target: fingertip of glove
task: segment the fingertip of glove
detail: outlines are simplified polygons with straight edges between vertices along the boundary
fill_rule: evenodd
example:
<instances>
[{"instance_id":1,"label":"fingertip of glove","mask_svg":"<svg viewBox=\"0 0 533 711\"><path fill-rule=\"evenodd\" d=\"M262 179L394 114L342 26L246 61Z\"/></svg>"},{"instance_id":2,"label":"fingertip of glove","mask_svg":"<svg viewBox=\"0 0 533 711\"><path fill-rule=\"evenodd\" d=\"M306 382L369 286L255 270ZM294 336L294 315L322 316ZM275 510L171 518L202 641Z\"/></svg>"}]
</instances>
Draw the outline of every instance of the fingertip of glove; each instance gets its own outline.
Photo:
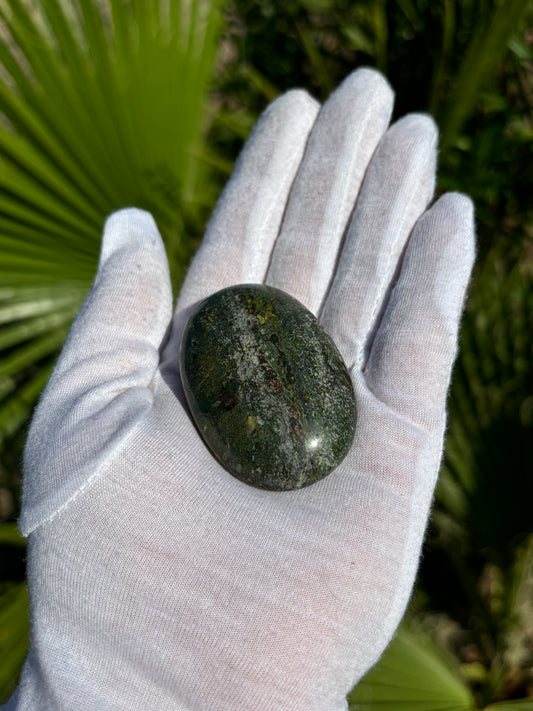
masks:
<instances>
[{"instance_id":1,"label":"fingertip of glove","mask_svg":"<svg viewBox=\"0 0 533 711\"><path fill-rule=\"evenodd\" d=\"M397 134L401 133L405 138L414 139L419 143L432 147L436 145L438 141L438 128L436 123L432 117L428 114L420 113L410 113L398 120L390 130Z\"/></svg>"},{"instance_id":2,"label":"fingertip of glove","mask_svg":"<svg viewBox=\"0 0 533 711\"><path fill-rule=\"evenodd\" d=\"M441 225L441 229L451 234L459 234L463 239L474 234L474 206L472 201L467 195L457 192L449 192L442 195L428 211L428 217L432 222Z\"/></svg>"},{"instance_id":3,"label":"fingertip of glove","mask_svg":"<svg viewBox=\"0 0 533 711\"><path fill-rule=\"evenodd\" d=\"M306 90L297 88L289 90L274 100L266 110L265 115L276 114L281 120L291 120L295 118L299 121L307 121L310 117L313 121L320 107L319 102L312 97Z\"/></svg>"},{"instance_id":4,"label":"fingertip of glove","mask_svg":"<svg viewBox=\"0 0 533 711\"><path fill-rule=\"evenodd\" d=\"M388 81L378 70L368 67L363 67L354 71L345 78L336 91L349 89L359 92L370 92L375 95L380 96L385 100L392 104L394 97L394 92Z\"/></svg>"},{"instance_id":5,"label":"fingertip of glove","mask_svg":"<svg viewBox=\"0 0 533 711\"><path fill-rule=\"evenodd\" d=\"M434 218L440 222L444 230L449 233L450 238L455 238L459 249L471 266L474 262L476 249L475 238L474 204L470 197L460 192L451 192L443 194L431 209Z\"/></svg>"},{"instance_id":6,"label":"fingertip of glove","mask_svg":"<svg viewBox=\"0 0 533 711\"><path fill-rule=\"evenodd\" d=\"M468 279L475 260L476 248L475 239L474 208L472 200L466 195L458 192L449 192L441 196L435 203L422 217L417 225L418 243L423 251L430 251L435 259L428 259L428 264L440 259L445 255L444 264L448 270L453 269L456 274L460 272L465 275L464 282Z\"/></svg>"},{"instance_id":7,"label":"fingertip of glove","mask_svg":"<svg viewBox=\"0 0 533 711\"><path fill-rule=\"evenodd\" d=\"M434 207L446 212L446 213L456 215L466 223L467 222L473 225L474 219L474 205L472 199L465 194L453 191L442 195L437 202Z\"/></svg>"},{"instance_id":8,"label":"fingertip of glove","mask_svg":"<svg viewBox=\"0 0 533 711\"><path fill-rule=\"evenodd\" d=\"M146 247L150 249L162 248L162 241L157 226L153 217L148 211L133 207L127 207L112 213L106 220L104 226L102 244L100 256L100 265L108 260L110 256L122 248Z\"/></svg>"}]
</instances>

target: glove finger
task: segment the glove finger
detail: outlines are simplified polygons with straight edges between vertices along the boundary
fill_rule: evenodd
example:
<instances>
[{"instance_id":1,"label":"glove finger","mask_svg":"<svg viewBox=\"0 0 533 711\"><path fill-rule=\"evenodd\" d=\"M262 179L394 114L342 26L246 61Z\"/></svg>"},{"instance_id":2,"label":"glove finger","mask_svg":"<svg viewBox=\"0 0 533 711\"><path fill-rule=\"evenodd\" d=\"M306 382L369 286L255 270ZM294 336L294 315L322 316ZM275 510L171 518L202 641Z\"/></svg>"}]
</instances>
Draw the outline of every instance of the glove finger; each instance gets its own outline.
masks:
<instances>
[{"instance_id":1,"label":"glove finger","mask_svg":"<svg viewBox=\"0 0 533 711\"><path fill-rule=\"evenodd\" d=\"M462 307L475 256L473 206L469 198L457 193L451 193L443 196L419 221L409 242L398 280L391 293L389 301L373 342L365 374L368 387L380 400L411 421L429 430L443 424L445 399L456 349L458 329Z\"/></svg>"},{"instance_id":2,"label":"glove finger","mask_svg":"<svg viewBox=\"0 0 533 711\"><path fill-rule=\"evenodd\" d=\"M318 103L302 90L294 90L286 93L271 104L263 114L240 155L231 178L218 202L201 245L186 276L177 304L177 313L221 288L238 283L263 283L274 243L278 235L289 192L300 163L308 136L318 112Z\"/></svg>"},{"instance_id":3,"label":"glove finger","mask_svg":"<svg viewBox=\"0 0 533 711\"><path fill-rule=\"evenodd\" d=\"M159 363L159 348L171 318L172 304L170 277L164 247L153 218L146 211L126 209L112 215L106 222L98 270L93 287L73 325L67 341L34 416L26 445L24 468L23 504L20 526L22 533L27 534L62 509L100 473L103 463L112 457L152 403L151 382Z\"/></svg>"},{"instance_id":4,"label":"glove finger","mask_svg":"<svg viewBox=\"0 0 533 711\"><path fill-rule=\"evenodd\" d=\"M340 257L335 276L321 314L322 323L335 340L348 365L361 367L365 356L364 345L378 318L405 245L414 225L427 206L433 194L435 181L437 130L435 124L428 116L413 114L402 118L388 130L376 151L367 171Z\"/></svg>"},{"instance_id":5,"label":"glove finger","mask_svg":"<svg viewBox=\"0 0 533 711\"><path fill-rule=\"evenodd\" d=\"M133 208L119 211L110 216L105 224L98 270L93 287L74 324L56 369L58 377L75 372L79 388L81 378L88 387L96 383L113 381L118 377L137 375L136 385L148 385L158 364L158 351L170 320L172 308L172 296L168 265L164 246L152 216L147 212Z\"/></svg>"},{"instance_id":6,"label":"glove finger","mask_svg":"<svg viewBox=\"0 0 533 711\"><path fill-rule=\"evenodd\" d=\"M274 250L266 282L291 293L315 313L319 310L334 272L340 244L361 185L364 174L373 153L388 126L393 106L393 92L381 74L371 69L360 69L349 76L331 96L322 108L310 136L301 167L292 189L281 231Z\"/></svg>"}]
</instances>

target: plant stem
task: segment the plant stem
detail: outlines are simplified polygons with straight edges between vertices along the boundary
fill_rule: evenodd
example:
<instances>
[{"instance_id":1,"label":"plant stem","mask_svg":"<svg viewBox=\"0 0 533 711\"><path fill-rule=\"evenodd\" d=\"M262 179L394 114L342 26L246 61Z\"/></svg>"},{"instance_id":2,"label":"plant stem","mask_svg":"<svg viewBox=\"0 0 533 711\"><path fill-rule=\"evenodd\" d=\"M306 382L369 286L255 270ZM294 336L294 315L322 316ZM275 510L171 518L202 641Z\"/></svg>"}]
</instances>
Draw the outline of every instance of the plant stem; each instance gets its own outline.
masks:
<instances>
[{"instance_id":1,"label":"plant stem","mask_svg":"<svg viewBox=\"0 0 533 711\"><path fill-rule=\"evenodd\" d=\"M474 109L481 88L486 76L497 65L505 51L509 39L516 29L523 14L530 5L530 0L508 0L499 3L493 13L487 29L480 28L473 38L460 67L450 99L448 103L449 109L442 124L442 134L441 145L442 149L451 145L457 137L463 125Z\"/></svg>"},{"instance_id":2,"label":"plant stem","mask_svg":"<svg viewBox=\"0 0 533 711\"><path fill-rule=\"evenodd\" d=\"M455 0L444 0L444 16L443 25L442 48L441 53L432 84L432 89L429 110L433 116L438 117L444 92L444 84L450 64L453 46L453 41L456 27L455 6Z\"/></svg>"},{"instance_id":3,"label":"plant stem","mask_svg":"<svg viewBox=\"0 0 533 711\"><path fill-rule=\"evenodd\" d=\"M387 45L388 37L387 16L385 6L385 0L378 0L372 5L375 37L376 59L378 69L386 74L387 70Z\"/></svg>"}]
</instances>

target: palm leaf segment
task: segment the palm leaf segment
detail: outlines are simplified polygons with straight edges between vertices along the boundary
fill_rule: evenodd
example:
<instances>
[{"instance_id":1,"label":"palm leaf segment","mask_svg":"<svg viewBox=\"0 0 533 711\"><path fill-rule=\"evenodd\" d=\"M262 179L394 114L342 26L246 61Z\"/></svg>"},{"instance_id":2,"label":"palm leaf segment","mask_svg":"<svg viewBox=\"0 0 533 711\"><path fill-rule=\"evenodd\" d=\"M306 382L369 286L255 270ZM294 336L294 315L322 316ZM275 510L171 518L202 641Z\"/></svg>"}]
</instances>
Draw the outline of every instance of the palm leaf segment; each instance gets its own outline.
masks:
<instances>
[{"instance_id":1,"label":"palm leaf segment","mask_svg":"<svg viewBox=\"0 0 533 711\"><path fill-rule=\"evenodd\" d=\"M29 410L46 381L55 356L93 278L103 221L111 211L132 204L152 211L166 241L174 276L190 254L190 240L184 240L183 211L192 210L206 196L202 186L202 166L197 159L205 121L204 99L214 60L219 20L217 1L109 0L42 0L38 3L0 0L0 440L13 433L28 419Z\"/></svg>"}]
</instances>

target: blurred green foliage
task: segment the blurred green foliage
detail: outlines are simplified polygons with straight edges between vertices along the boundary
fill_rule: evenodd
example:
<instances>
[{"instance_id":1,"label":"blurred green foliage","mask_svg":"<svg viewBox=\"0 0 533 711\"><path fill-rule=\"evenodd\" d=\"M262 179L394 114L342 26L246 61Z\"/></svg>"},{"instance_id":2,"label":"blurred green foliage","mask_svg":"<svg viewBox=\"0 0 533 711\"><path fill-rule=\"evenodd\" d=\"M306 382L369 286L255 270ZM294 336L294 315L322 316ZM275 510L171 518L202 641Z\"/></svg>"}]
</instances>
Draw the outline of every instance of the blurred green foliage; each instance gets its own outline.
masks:
<instances>
[{"instance_id":1,"label":"blurred green foliage","mask_svg":"<svg viewBox=\"0 0 533 711\"><path fill-rule=\"evenodd\" d=\"M35 14L24 15L21 0L0 0L0 164L0 248L6 259L0 269L0 511L0 641L0 700L13 687L24 655L27 626L22 547L14 526L20 487L20 455L27 419L70 323L92 279L103 217L115 207L134 203L153 211L165 239L176 286L241 146L265 104L287 89L300 85L322 101L356 66L374 66L384 72L397 94L395 118L411 111L431 112L441 131L439 191L458 190L471 194L476 204L479 257L467 304L450 398L446 451L414 596L404 624L383 658L350 695L350 709L495 709L533 709L533 656L533 337L533 155L533 2L519 0L228 0L223 6L223 26L214 3L191 3L211 10L196 16L196 29L178 1L171 17L158 0L84 2L34 1ZM90 120L83 119L89 101Z\"/></svg>"},{"instance_id":2,"label":"blurred green foliage","mask_svg":"<svg viewBox=\"0 0 533 711\"><path fill-rule=\"evenodd\" d=\"M483 255L495 241L504 242L514 260L520 255L517 221L525 237L525 225L531 225L533 176L531 166L533 66L533 8L532 2L486 2L482 0L446 0L434 3L427 0L367 1L289 0L234 0L227 4L227 28L220 50L220 58L216 79L216 121L213 132L217 145L224 147L227 157L235 156L239 136L244 138L266 101L288 89L300 85L321 100L356 66L375 66L385 73L396 93L395 118L412 111L432 112L442 132L439 183L441 190L460 190L469 193L476 202L480 248Z\"/></svg>"}]
</instances>

